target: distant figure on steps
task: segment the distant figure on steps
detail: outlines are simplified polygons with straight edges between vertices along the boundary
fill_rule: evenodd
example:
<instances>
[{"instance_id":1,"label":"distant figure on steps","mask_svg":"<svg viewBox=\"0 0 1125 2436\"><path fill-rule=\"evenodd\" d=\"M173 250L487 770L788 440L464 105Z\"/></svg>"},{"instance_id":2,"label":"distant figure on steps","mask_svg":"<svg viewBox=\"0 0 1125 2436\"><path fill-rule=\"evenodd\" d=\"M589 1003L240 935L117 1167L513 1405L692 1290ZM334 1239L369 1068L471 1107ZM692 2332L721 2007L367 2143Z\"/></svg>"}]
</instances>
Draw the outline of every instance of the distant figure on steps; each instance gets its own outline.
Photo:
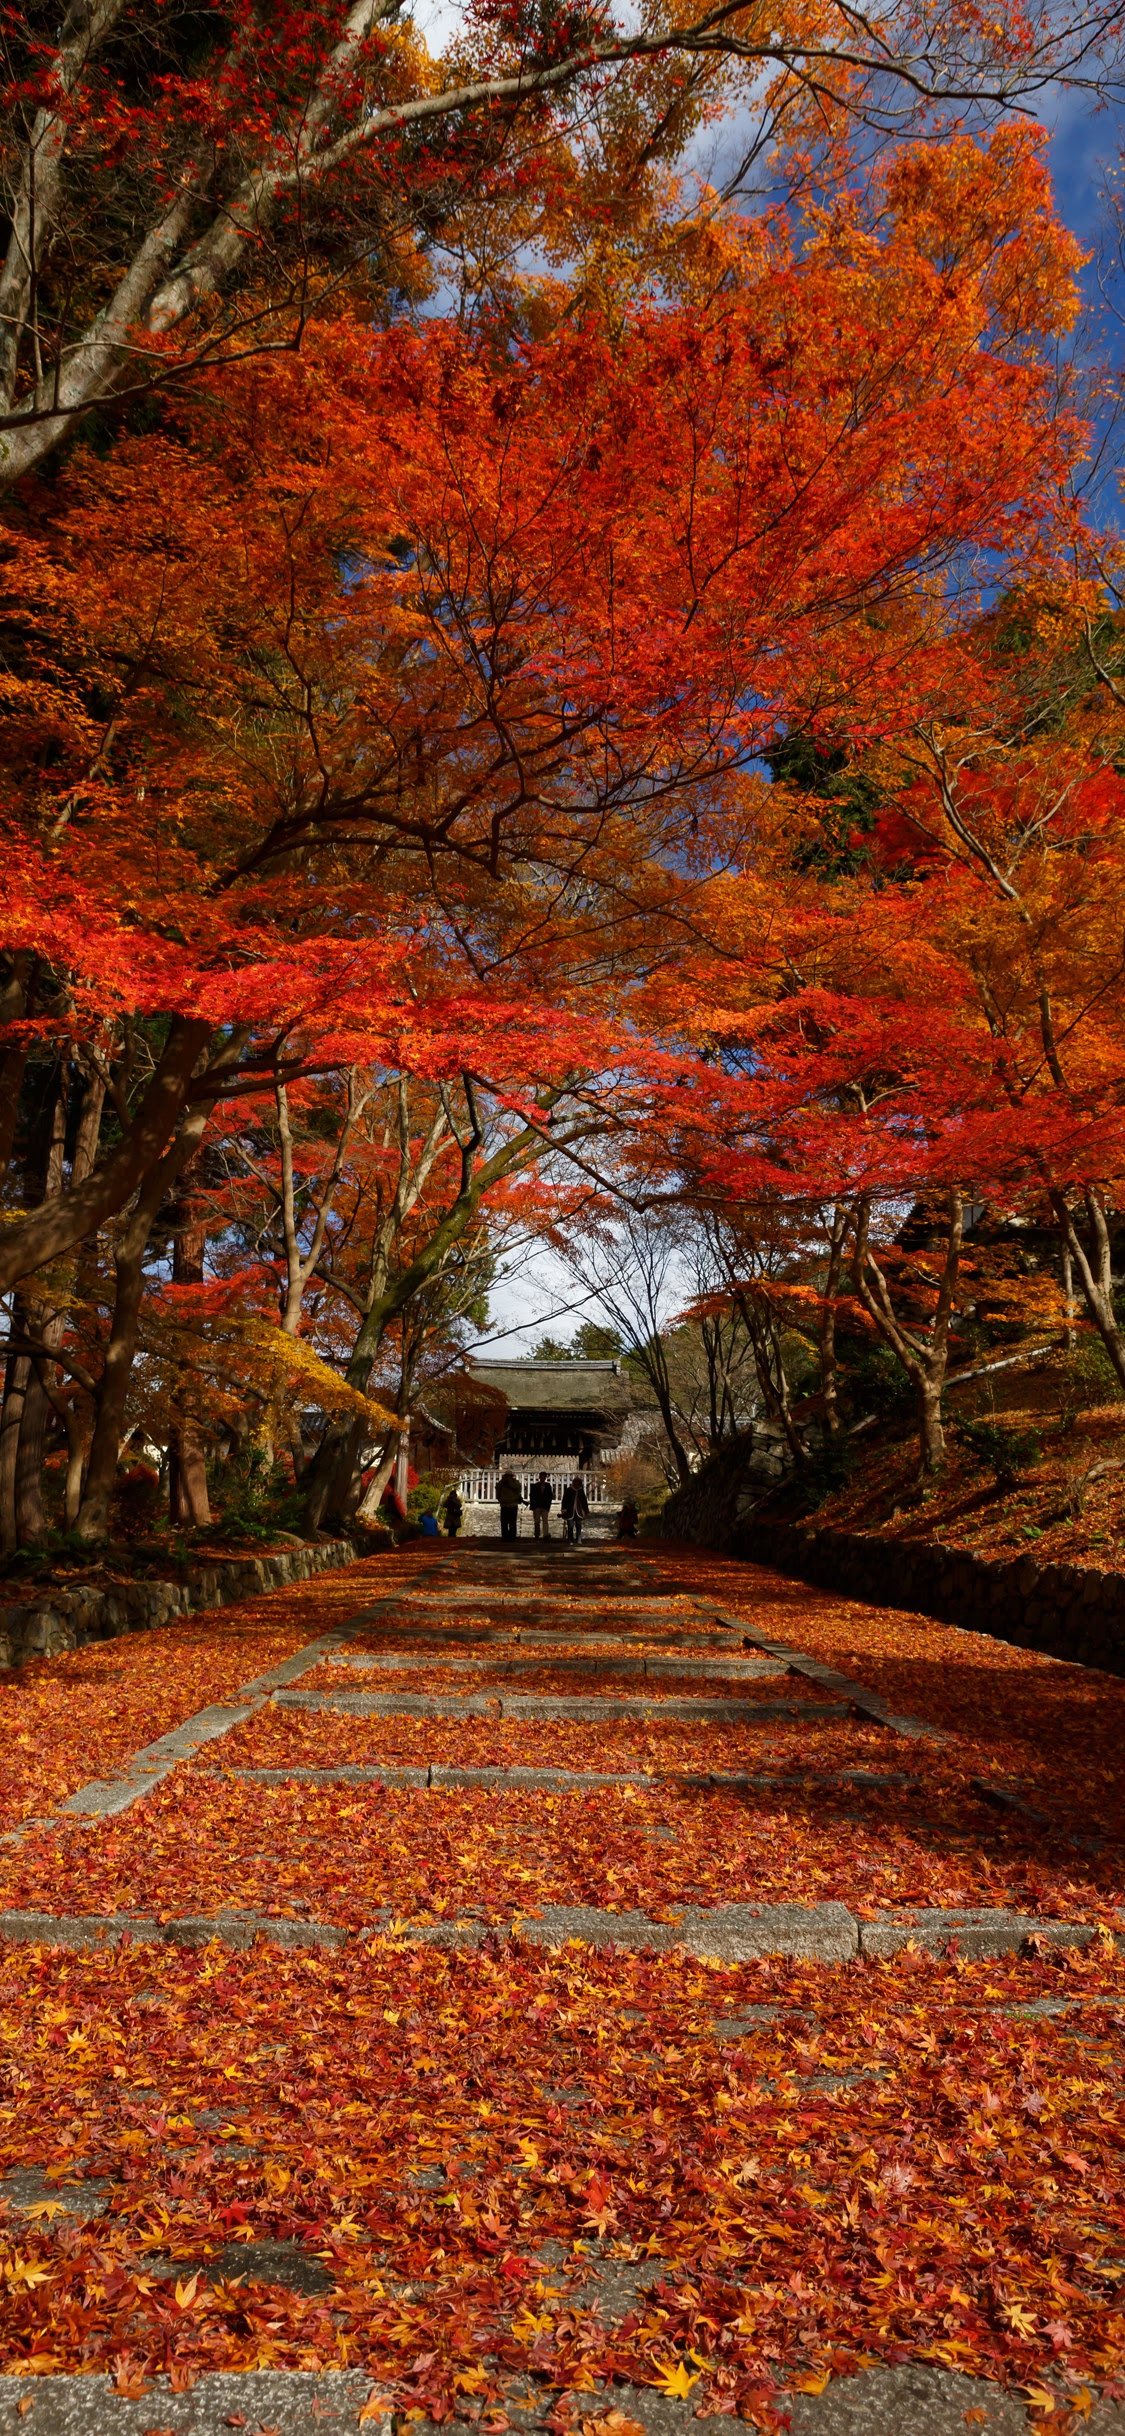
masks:
<instances>
[{"instance_id":1,"label":"distant figure on steps","mask_svg":"<svg viewBox=\"0 0 1125 2436\"><path fill-rule=\"evenodd\" d=\"M530 1490L529 1501L533 1517L534 1536L536 1540L550 1538L549 1525L549 1512L555 1496L545 1471L541 1471Z\"/></svg>"},{"instance_id":2,"label":"distant figure on steps","mask_svg":"<svg viewBox=\"0 0 1125 2436\"><path fill-rule=\"evenodd\" d=\"M565 1526L565 1535L568 1541L574 1543L580 1542L583 1522L589 1515L589 1505L581 1478L577 1473L564 1487L560 1503L560 1510Z\"/></svg>"},{"instance_id":3,"label":"distant figure on steps","mask_svg":"<svg viewBox=\"0 0 1125 2436\"><path fill-rule=\"evenodd\" d=\"M459 1533L463 1518L463 1506L457 1491L451 1489L446 1497L445 1506L445 1526L448 1537L453 1538Z\"/></svg>"},{"instance_id":4,"label":"distant figure on steps","mask_svg":"<svg viewBox=\"0 0 1125 2436\"><path fill-rule=\"evenodd\" d=\"M497 1496L500 1509L500 1528L502 1541L514 1542L518 1535L518 1513L523 1500L519 1480L509 1468L500 1477L497 1488Z\"/></svg>"},{"instance_id":5,"label":"distant figure on steps","mask_svg":"<svg viewBox=\"0 0 1125 2436\"><path fill-rule=\"evenodd\" d=\"M617 1532L618 1538L635 1538L638 1534L638 1510L634 1500L628 1499L623 1503L619 1517Z\"/></svg>"}]
</instances>

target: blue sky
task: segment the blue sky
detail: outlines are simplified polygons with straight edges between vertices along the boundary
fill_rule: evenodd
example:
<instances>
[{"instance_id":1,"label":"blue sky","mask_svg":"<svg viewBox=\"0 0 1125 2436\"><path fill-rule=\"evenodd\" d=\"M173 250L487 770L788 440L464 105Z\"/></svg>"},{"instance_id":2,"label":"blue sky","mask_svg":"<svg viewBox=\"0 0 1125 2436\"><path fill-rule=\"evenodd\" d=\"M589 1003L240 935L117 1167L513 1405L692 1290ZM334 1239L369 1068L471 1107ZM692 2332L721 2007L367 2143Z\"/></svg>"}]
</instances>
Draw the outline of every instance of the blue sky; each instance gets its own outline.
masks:
<instances>
[{"instance_id":1,"label":"blue sky","mask_svg":"<svg viewBox=\"0 0 1125 2436\"><path fill-rule=\"evenodd\" d=\"M1121 118L1109 109L1098 115L1088 95L1063 92L1057 96L1050 148L1051 163L1060 213L1085 243L1093 241L1099 216L1099 193L1106 168L1112 166L1121 135Z\"/></svg>"}]
</instances>

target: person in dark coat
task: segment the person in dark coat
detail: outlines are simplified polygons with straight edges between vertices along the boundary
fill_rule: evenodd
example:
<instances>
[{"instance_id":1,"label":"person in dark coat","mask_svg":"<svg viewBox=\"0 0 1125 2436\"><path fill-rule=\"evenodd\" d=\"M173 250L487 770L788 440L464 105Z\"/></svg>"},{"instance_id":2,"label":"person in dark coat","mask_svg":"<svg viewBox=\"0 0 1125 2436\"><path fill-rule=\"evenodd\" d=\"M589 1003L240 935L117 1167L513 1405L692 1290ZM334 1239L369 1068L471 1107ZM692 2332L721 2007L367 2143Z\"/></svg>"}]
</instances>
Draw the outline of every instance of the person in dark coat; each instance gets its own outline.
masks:
<instances>
[{"instance_id":1,"label":"person in dark coat","mask_svg":"<svg viewBox=\"0 0 1125 2436\"><path fill-rule=\"evenodd\" d=\"M560 1510L565 1526L567 1540L573 1543L581 1541L582 1523L589 1515L589 1505L580 1475L576 1475L565 1485L560 1502Z\"/></svg>"},{"instance_id":2,"label":"person in dark coat","mask_svg":"<svg viewBox=\"0 0 1125 2436\"><path fill-rule=\"evenodd\" d=\"M501 1475L497 1485L497 1497L500 1510L500 1529L502 1542L514 1542L518 1535L518 1514L523 1501L519 1480L509 1468Z\"/></svg>"},{"instance_id":3,"label":"person in dark coat","mask_svg":"<svg viewBox=\"0 0 1125 2436\"><path fill-rule=\"evenodd\" d=\"M463 1519L463 1506L457 1491L451 1489L446 1497L444 1511L445 1527L448 1537L453 1538L459 1533Z\"/></svg>"},{"instance_id":4,"label":"person in dark coat","mask_svg":"<svg viewBox=\"0 0 1125 2436\"><path fill-rule=\"evenodd\" d=\"M545 1471L542 1471L531 1487L528 1501L532 1512L535 1539L550 1539L549 1512L554 1500L554 1493Z\"/></svg>"}]
</instances>

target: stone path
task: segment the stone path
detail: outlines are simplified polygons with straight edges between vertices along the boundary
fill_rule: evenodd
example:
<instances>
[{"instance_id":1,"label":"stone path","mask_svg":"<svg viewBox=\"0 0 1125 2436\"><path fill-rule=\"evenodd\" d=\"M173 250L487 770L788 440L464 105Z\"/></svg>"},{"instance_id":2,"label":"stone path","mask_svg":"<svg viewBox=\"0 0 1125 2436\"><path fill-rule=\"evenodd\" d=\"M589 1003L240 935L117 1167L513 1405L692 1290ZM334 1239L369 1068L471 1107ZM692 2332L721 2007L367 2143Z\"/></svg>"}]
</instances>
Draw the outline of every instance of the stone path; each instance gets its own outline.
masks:
<instances>
[{"instance_id":1,"label":"stone path","mask_svg":"<svg viewBox=\"0 0 1125 2436\"><path fill-rule=\"evenodd\" d=\"M451 2220L475 2222L471 2166L440 2145L432 2163L402 2162L379 2202L379 2249L350 2258L364 2226L360 2181L339 2235L275 2231L298 2173L292 2123L274 2137L258 2104L209 2110L184 2090L195 2060L190 2039L171 2042L166 2070L142 2040L147 2008L176 2016L196 2002L200 1967L222 1979L223 2005L255 2025L224 2069L236 2084L262 2056L261 1972L270 1953L284 1969L345 1970L349 2017L374 1985L396 1997L374 2013L416 2044L437 2015L408 2009L428 1952L451 1955L449 1988L473 2002L507 1954L522 1976L529 2023L557 2007L568 1956L590 1956L645 2048L652 1971L660 1957L660 2001L688 2047L741 2073L768 2036L798 2042L858 1972L855 2005L870 2001L863 1969L900 1952L971 1960L1084 1953L1100 1935L1092 1922L1000 1906L775 1898L764 1884L737 1901L700 1902L685 1887L644 1909L623 1901L606 1858L604 1900L589 1900L597 1855L567 1901L545 1891L547 1839L562 1805L634 1800L640 1838L674 1876L679 1832L668 1803L706 1800L718 1844L761 1795L825 1802L842 1821L916 1799L926 1758L947 1741L926 1719L894 1714L871 1690L662 1577L658 1561L627 1551L473 1545L422 1561L413 1580L136 1754L120 1775L82 1787L55 1812L7 1834L0 1949L11 1990L29 1947L43 1983L44 2025L76 1985L96 2038L128 2059L68 2102L21 2075L0 2194L42 2295L43 2347L28 2338L35 2377L0 2374L0 2433L28 2421L35 2436L72 2431L339 2428L390 2421L391 2355L345 2331L371 2321L371 2300L443 2312L473 2281L441 2282ZM598 2196L606 2138L568 2042L557 2040L558 2087L549 2086L529 2028L526 2097L507 2195L518 2216L553 2125L590 2144L571 2174L577 2200L570 2248L531 2232L506 2253L515 2289L537 2297L490 2319L482 2368L465 2370L457 2409L469 2419L499 2362L509 2424L541 2428L560 2404L544 2344L621 2325L623 2343L647 2306L687 2380L682 2397L598 2372L571 2395L579 2420L619 2410L654 2436L686 2431L718 2371L696 2348L679 2349L659 2214L626 2240ZM779 2371L793 2428L804 2436L958 2436L969 2423L1009 2436L1031 2425L1024 2400L929 2360L880 2360L810 2391L799 2340ZM475 1731L483 1719L513 1735L589 1726L592 1765L382 1759L378 1739L389 1730ZM112 2377L74 2373L90 2359L74 2305L68 2358L46 2299L85 2243L109 2241L124 2303ZM864 1735L863 1755L833 1765L685 1766L683 1728L737 1728L748 1756L775 1731ZM426 1886L427 1839L476 1836L498 1886L519 1879L520 1903L449 1909L436 1857ZM211 2290L246 2319L261 2365L216 2372L188 2317ZM334 1854L331 1903L296 1897L308 1838L353 1818L355 1868ZM863 2133L878 2063L868 2064L857 2059L805 2080ZM216 1824L200 1882L220 1879L221 1900L194 1908L181 1899L193 1828L211 1803ZM369 1755L271 1758L278 1735L369 1736ZM383 2083L348 2066L338 2106L355 2119L384 2105ZM599 1740L636 1724L651 1738L643 1763L599 1766ZM1079 2037L1067 2001L1028 1996L1038 2039ZM311 2120L278 1983L286 2063L276 2103ZM188 2239L169 2139L200 2207L229 2233ZM457 2096L493 2069L478 2033L456 2067ZM741 1966L772 1965L777 1996L747 2005ZM757 2095L790 2085L793 2063L766 2056ZM97 1905L97 1874L111 1851L120 1869L113 1906ZM1103 2400L1082 2424L1125 2432L1122 2406ZM385 1899L364 1910L351 1881L366 1888L382 1851ZM753 2292L753 2258L736 2247L724 2272ZM325 2031L312 2031L317 2074L337 2071ZM410 2158L425 2151L425 2106L410 2117ZM185 2291L181 2342L159 2316ZM19 2151L19 2109L38 2126L29 2157ZM339 2371L301 2365L302 2340L321 2363L336 2344ZM301 1982L315 2019L332 1982ZM511 2371L513 2342L527 2346L530 2376ZM1039 2375L1057 2378L1058 2352L1046 2342ZM167 1821L182 1828L162 1880ZM981 1986L985 2012L1001 2013L1000 1990ZM489 2274L501 2238L481 2234ZM419 1673L450 1688L412 1688Z\"/></svg>"}]
</instances>

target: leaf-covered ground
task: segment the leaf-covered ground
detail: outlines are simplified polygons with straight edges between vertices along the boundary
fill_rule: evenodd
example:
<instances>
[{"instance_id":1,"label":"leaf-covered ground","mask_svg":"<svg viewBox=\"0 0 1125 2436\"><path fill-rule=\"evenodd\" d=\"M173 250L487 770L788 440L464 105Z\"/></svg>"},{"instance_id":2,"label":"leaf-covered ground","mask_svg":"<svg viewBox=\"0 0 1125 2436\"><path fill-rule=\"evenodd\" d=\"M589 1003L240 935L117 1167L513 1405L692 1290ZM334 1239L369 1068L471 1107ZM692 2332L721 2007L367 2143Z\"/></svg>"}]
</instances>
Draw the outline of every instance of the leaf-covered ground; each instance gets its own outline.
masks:
<instances>
[{"instance_id":1,"label":"leaf-covered ground","mask_svg":"<svg viewBox=\"0 0 1125 2436\"><path fill-rule=\"evenodd\" d=\"M401 2411L506 2428L516 2386L612 2399L612 2380L686 2398L688 2409L783 2426L791 2388L813 2390L866 2364L922 2360L1013 2384L1051 2426L1078 2426L1096 2394L1125 2389L1121 2032L1125 2017L1120 1770L1125 1686L894 1612L857 1607L750 1570L661 1549L658 1565L702 1630L718 1610L831 1665L946 1740L896 1732L863 1715L717 1724L612 1716L627 1679L551 1676L558 1644L513 1688L604 1696L603 1720L373 1717L264 1705L115 1818L64 1820L0 1854L0 1906L75 1916L257 1913L369 1932L333 1953L130 1944L93 1952L0 1944L0 2369L109 2369L127 2393L163 2369L184 2384L206 2367L361 2365ZM466 1550L411 1555L39 1667L0 1686L28 1742L10 1813L35 1811L384 1595L398 1599L345 1645L407 1654L430 1625L465 1621L466 1602L433 1590L477 1586L498 1560ZM1093 1928L1087 1945L976 1962L909 1949L888 1961L724 1963L525 1939L518 1928L554 1903L647 1914L665 1935L684 1906L841 1902L859 1919L929 1907L1005 1909ZM249 1781L235 1770L359 1762L758 1773L759 1785L506 1789ZM576 1571L561 1554L528 1568L529 1598L471 1600L481 1626L519 1633L549 1605L563 1646L582 1642ZM478 1690L430 1648L401 1670L309 1669L296 1688ZM487 1932L473 1951L410 1943L410 1931L462 1919ZM1016 1781L1054 1825L995 1807L980 1783ZM732 1683L739 1698L817 1697L804 1676ZM646 1560L604 1558L622 1564L623 1598Z\"/></svg>"},{"instance_id":2,"label":"leaf-covered ground","mask_svg":"<svg viewBox=\"0 0 1125 2436\"><path fill-rule=\"evenodd\" d=\"M835 1720L835 1711L826 1705L826 1721L769 1719L764 1725L616 1718L595 1725L567 1719L385 1717L300 1709L265 1709L223 1740L221 1764L213 1752L205 1764L244 1767L385 1763L389 1765L556 1766L574 1770L751 1771L764 1767L828 1771L859 1765L902 1767L905 1746L879 1727Z\"/></svg>"},{"instance_id":3,"label":"leaf-covered ground","mask_svg":"<svg viewBox=\"0 0 1125 2436\"><path fill-rule=\"evenodd\" d=\"M1002 1561L1033 1551L1036 1564L1067 1563L1098 1570L1120 1570L1125 1562L1125 1531L1118 1466L1125 1451L1125 1411L1120 1401L1064 1419L1048 1372L1023 1371L994 1379L995 1419L1022 1435L1039 1439L1039 1456L1024 1467L1019 1487L1001 1487L952 1429L940 1477L918 1498L916 1441L908 1430L883 1430L860 1458L849 1481L832 1492L818 1512L818 1521L837 1528L878 1532L883 1540L932 1541Z\"/></svg>"},{"instance_id":4,"label":"leaf-covered ground","mask_svg":"<svg viewBox=\"0 0 1125 2436\"><path fill-rule=\"evenodd\" d=\"M599 1670L595 1657L588 1658L580 1675L555 1668L552 1655L543 1657L532 1679L502 1657L480 1670L459 1669L452 1652L448 1664L436 1659L426 1665L368 1672L327 1661L303 1678L301 1688L313 1691L336 1689L385 1696L398 1692L419 1692L471 1698L492 1689L573 1698L660 1700L674 1698L734 1699L747 1701L808 1700L833 1698L816 1685L780 1671L765 1677L744 1678L700 1675L685 1657L682 1671L649 1679L639 1675L623 1677Z\"/></svg>"},{"instance_id":5,"label":"leaf-covered ground","mask_svg":"<svg viewBox=\"0 0 1125 2436\"><path fill-rule=\"evenodd\" d=\"M360 2359L403 2401L436 2416L501 2400L516 2370L585 2391L606 2376L699 2389L708 2406L769 2421L771 2389L802 2377L915 2356L1040 2386L1050 2363L1060 2395L1119 2377L1122 2367L1118 2058L1123 1972L1106 1951L974 1968L903 1955L891 1967L711 1966L578 1949L452 1956L381 1941L349 1958L223 1954L10 1955L0 1977L0 2019L12 2080L0 2162L42 2165L60 2189L7 2250L3 2345L8 2364L324 2365ZM320 2296L239 2281L239 2244L298 2243L328 2270ZM107 2213L80 2227L61 2213L76 2175L111 2198ZM608 2266L618 2306L598 2307Z\"/></svg>"},{"instance_id":6,"label":"leaf-covered ground","mask_svg":"<svg viewBox=\"0 0 1125 2436\"><path fill-rule=\"evenodd\" d=\"M0 1830L49 1810L79 1786L122 1767L132 1753L282 1659L371 1599L410 1577L409 1560L360 1564L213 1614L199 1614L159 1628L29 1662L18 1670L0 1673Z\"/></svg>"},{"instance_id":7,"label":"leaf-covered ground","mask_svg":"<svg viewBox=\"0 0 1125 2436\"><path fill-rule=\"evenodd\" d=\"M1085 1858L1017 1820L991 1815L978 1797L949 1777L908 1794L839 1788L741 1796L610 1787L587 1793L251 1785L195 1770L167 1782L139 1807L101 1826L82 1821L30 1841L0 1869L0 1907L65 1913L206 1913L230 1907L365 1926L388 1907L397 1921L465 1916L500 1923L549 1903L660 1911L682 1904L840 1901L865 1918L885 1907L994 1905L1112 1926L1121 1896L1121 1868L1111 1857Z\"/></svg>"},{"instance_id":8,"label":"leaf-covered ground","mask_svg":"<svg viewBox=\"0 0 1125 2436\"><path fill-rule=\"evenodd\" d=\"M830 1596L761 1569L683 1551L661 1550L662 1569L679 1582L689 1581L767 1638L790 1642L875 1690L893 1709L922 1717L955 1735L966 1752L977 1754L981 1772L1024 1786L1028 1799L1065 1827L1125 1840L1125 1680L948 1626L917 1614Z\"/></svg>"}]
</instances>

